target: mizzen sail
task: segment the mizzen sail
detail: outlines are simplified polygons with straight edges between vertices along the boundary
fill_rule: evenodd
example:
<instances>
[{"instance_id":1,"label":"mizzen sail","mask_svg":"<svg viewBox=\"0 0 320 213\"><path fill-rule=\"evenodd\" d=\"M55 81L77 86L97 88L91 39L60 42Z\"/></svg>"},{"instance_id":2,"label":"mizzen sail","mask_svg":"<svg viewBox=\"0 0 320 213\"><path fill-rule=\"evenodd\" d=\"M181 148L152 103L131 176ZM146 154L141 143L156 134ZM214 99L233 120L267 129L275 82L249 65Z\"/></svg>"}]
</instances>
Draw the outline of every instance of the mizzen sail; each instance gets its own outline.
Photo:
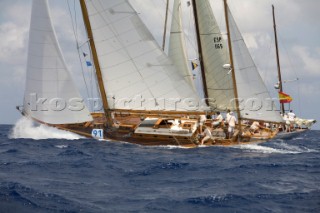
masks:
<instances>
[{"instance_id":1,"label":"mizzen sail","mask_svg":"<svg viewBox=\"0 0 320 213\"><path fill-rule=\"evenodd\" d=\"M241 34L231 13L228 7L228 12L230 29L230 33L232 45L233 52L234 64L235 73L237 81L237 87L240 104L240 114L241 118L245 119L266 121L271 122L283 122L283 120L276 108L272 99L262 79L252 58Z\"/></svg>"}]
</instances>

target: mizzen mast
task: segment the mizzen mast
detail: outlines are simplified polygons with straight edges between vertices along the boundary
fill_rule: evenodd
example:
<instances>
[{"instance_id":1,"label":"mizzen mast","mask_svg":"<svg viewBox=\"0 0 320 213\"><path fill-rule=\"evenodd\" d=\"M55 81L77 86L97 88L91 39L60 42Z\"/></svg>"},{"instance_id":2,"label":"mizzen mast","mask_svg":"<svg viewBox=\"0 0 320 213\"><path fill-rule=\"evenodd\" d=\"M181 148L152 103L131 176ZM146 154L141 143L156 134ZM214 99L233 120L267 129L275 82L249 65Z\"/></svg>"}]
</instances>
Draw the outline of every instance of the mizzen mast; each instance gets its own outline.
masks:
<instances>
[{"instance_id":1,"label":"mizzen mast","mask_svg":"<svg viewBox=\"0 0 320 213\"><path fill-rule=\"evenodd\" d=\"M273 4L272 6L273 18L274 32L275 40L276 54L277 64L278 74L279 88L279 92L283 92L283 84L281 74L280 59L279 55L278 42L277 32L275 16L275 9ZM284 103L280 103L281 109L280 109L283 115L284 115L285 112Z\"/></svg>"},{"instance_id":2,"label":"mizzen mast","mask_svg":"<svg viewBox=\"0 0 320 213\"><path fill-rule=\"evenodd\" d=\"M83 16L84 22L87 32L91 49L94 65L95 66L98 83L99 88L102 100L103 107L108 126L111 127L113 122L111 116L110 110L107 99L107 95L105 89L102 76L101 68L99 62L98 56L93 36L91 25L89 19L89 17L85 0L80 0L80 3Z\"/></svg>"}]
</instances>

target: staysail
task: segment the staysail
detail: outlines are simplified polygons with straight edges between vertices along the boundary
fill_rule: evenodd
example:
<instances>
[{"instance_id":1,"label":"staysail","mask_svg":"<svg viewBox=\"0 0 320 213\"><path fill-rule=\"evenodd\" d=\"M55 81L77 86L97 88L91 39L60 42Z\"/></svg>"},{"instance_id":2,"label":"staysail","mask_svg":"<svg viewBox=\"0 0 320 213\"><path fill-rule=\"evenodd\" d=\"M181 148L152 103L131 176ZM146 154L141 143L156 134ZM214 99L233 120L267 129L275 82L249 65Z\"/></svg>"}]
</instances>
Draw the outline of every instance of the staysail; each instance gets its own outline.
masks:
<instances>
[{"instance_id":1,"label":"staysail","mask_svg":"<svg viewBox=\"0 0 320 213\"><path fill-rule=\"evenodd\" d=\"M73 82L70 74L67 68L58 43L52 23L48 5L48 0L34 0L33 3L29 39L28 61L27 66L26 86L24 98L24 113L41 122L52 124L62 124L81 123L91 121L92 118Z\"/></svg>"},{"instance_id":2,"label":"staysail","mask_svg":"<svg viewBox=\"0 0 320 213\"><path fill-rule=\"evenodd\" d=\"M210 101L211 105L214 109L222 111L226 111L226 109L235 110L234 98L234 94L232 77L230 74L230 70L224 68L224 65L230 64L227 45L226 45L221 33L220 29L215 18L209 0L203 0L199 1L196 1L196 6L198 21L203 61L208 94L208 98L214 101Z\"/></svg>"},{"instance_id":3,"label":"staysail","mask_svg":"<svg viewBox=\"0 0 320 213\"><path fill-rule=\"evenodd\" d=\"M274 102L269 93L262 79L252 58L241 34L231 13L228 7L228 11L230 30L230 34L231 38L234 62L234 66L237 83L237 87L240 105L240 114L241 118L245 119L266 121L271 122L283 122L283 120L279 113L276 109Z\"/></svg>"},{"instance_id":4,"label":"staysail","mask_svg":"<svg viewBox=\"0 0 320 213\"><path fill-rule=\"evenodd\" d=\"M110 109L141 110L162 110L189 111L190 107L186 104L186 100L199 101L198 97L195 92L176 69L173 63L161 49L132 6L127 0L110 0L106 1L92 0L86 0L93 36L96 45L99 61L101 67L104 85L108 95L108 101Z\"/></svg>"},{"instance_id":5,"label":"staysail","mask_svg":"<svg viewBox=\"0 0 320 213\"><path fill-rule=\"evenodd\" d=\"M172 19L171 30L170 35L169 50L168 54L169 56L176 66L177 70L178 70L193 89L195 90L195 84L194 86L193 76L190 69L187 64L188 59L187 61L185 42L182 25L181 14L181 0L174 0L174 3L172 15Z\"/></svg>"}]
</instances>

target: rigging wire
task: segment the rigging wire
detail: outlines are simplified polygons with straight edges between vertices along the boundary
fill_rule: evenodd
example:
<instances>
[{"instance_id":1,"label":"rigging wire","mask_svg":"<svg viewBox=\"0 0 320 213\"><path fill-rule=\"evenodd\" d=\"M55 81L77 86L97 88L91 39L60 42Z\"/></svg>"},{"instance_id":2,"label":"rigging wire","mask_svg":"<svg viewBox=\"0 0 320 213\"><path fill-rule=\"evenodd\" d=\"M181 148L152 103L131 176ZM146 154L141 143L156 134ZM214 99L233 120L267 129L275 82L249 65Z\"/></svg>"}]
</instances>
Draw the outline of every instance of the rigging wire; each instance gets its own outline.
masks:
<instances>
[{"instance_id":1,"label":"rigging wire","mask_svg":"<svg viewBox=\"0 0 320 213\"><path fill-rule=\"evenodd\" d=\"M67 3L70 16L72 24L72 27L75 39L78 55L80 61L82 73L82 76L85 84L87 95L89 98L90 96L88 86L85 76L85 74L83 66L83 61L81 57L80 49L81 49L79 45L79 40L77 30L77 22L75 0L73 2L74 12L75 14L73 19L73 17L71 7L68 0Z\"/></svg>"},{"instance_id":2,"label":"rigging wire","mask_svg":"<svg viewBox=\"0 0 320 213\"><path fill-rule=\"evenodd\" d=\"M280 40L283 45L282 45L285 51L287 56L288 56L288 60L291 67L291 71L292 69L296 78L299 79L296 69L291 60L290 57L289 53L285 45L284 44L283 40L281 35L279 35ZM300 84L299 80L298 81L298 90L297 88L298 92L298 106L299 114L302 115L303 111L302 113L301 100L300 88Z\"/></svg>"}]
</instances>

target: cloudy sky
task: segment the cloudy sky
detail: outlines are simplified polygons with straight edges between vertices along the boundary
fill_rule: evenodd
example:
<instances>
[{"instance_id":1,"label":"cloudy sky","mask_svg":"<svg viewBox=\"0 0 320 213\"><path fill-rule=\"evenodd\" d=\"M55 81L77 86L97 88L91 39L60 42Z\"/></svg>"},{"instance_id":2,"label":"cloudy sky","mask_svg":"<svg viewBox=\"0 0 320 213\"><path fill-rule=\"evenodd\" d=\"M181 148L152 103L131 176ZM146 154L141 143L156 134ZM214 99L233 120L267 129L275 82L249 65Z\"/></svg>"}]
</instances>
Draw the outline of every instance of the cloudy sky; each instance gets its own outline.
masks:
<instances>
[{"instance_id":1,"label":"cloudy sky","mask_svg":"<svg viewBox=\"0 0 320 213\"><path fill-rule=\"evenodd\" d=\"M293 97L294 101L290 106L299 117L320 119L319 109L320 103L320 15L319 11L320 5L320 0L229 0L230 7L261 74L273 97L278 96L272 86L277 82L277 75L274 44L271 5L275 4L279 37L281 66L284 80L300 79L297 81L289 82L284 84L285 91ZM31 0L0 0L0 70L1 74L0 83L0 124L13 124L20 118L20 114L15 110L15 106L20 105L23 100L28 42L28 31L30 22ZM74 76L80 90L85 93L84 84L80 73L79 59L75 48L74 34L72 28L72 21L67 4L73 10L74 0L49 0L52 11L53 20L57 33L67 64ZM160 43L163 29L163 21L165 10L165 0L131 0L147 25ZM222 5L222 0L211 0L213 9L223 32L224 24ZM190 27L190 10L184 2L184 9L186 33L193 34L187 31ZM79 41L86 41L82 26L78 28L80 34ZM195 55L190 38L189 57L194 59ZM77 21L79 27L82 21L78 16ZM319 122L314 129L320 129ZM76 5L77 16L79 15L78 6Z\"/></svg>"}]
</instances>

